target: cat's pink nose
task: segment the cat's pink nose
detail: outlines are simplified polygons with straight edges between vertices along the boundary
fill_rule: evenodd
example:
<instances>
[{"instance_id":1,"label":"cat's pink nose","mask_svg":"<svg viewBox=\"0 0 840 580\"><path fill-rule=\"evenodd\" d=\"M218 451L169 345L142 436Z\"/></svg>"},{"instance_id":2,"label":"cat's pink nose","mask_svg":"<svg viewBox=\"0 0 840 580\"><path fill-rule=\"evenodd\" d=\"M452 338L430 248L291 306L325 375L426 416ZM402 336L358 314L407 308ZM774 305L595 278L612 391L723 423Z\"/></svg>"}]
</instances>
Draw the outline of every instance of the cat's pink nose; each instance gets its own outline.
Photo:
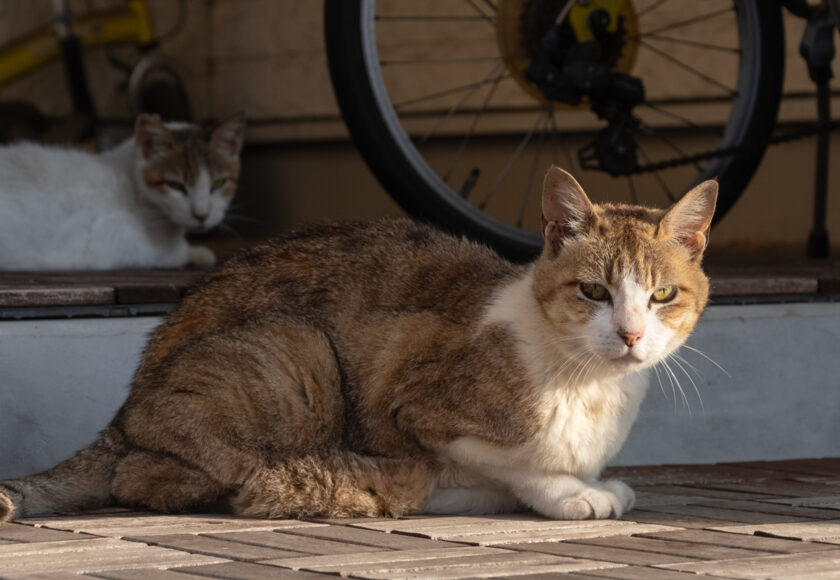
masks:
<instances>
[{"instance_id":1,"label":"cat's pink nose","mask_svg":"<svg viewBox=\"0 0 840 580\"><path fill-rule=\"evenodd\" d=\"M641 340L642 334L637 332L633 332L620 330L617 332L624 342L628 347L631 347Z\"/></svg>"},{"instance_id":2,"label":"cat's pink nose","mask_svg":"<svg viewBox=\"0 0 840 580\"><path fill-rule=\"evenodd\" d=\"M202 213L194 211L192 213L193 217L199 221L200 223L204 223L208 217L208 213Z\"/></svg>"}]
</instances>

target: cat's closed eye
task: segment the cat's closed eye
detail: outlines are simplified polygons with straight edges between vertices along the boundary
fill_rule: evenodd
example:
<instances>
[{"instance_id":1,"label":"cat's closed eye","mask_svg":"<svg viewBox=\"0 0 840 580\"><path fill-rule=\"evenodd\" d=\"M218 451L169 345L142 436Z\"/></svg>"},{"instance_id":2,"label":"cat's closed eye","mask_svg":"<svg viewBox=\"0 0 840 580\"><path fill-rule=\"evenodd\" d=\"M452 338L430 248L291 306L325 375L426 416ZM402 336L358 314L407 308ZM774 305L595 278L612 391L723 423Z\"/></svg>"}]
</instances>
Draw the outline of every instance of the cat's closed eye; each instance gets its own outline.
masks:
<instances>
[{"instance_id":1,"label":"cat's closed eye","mask_svg":"<svg viewBox=\"0 0 840 580\"><path fill-rule=\"evenodd\" d=\"M177 191L185 195L187 194L187 189L185 184L181 182L173 180L168 180L164 182L164 185L170 189Z\"/></svg>"}]
</instances>

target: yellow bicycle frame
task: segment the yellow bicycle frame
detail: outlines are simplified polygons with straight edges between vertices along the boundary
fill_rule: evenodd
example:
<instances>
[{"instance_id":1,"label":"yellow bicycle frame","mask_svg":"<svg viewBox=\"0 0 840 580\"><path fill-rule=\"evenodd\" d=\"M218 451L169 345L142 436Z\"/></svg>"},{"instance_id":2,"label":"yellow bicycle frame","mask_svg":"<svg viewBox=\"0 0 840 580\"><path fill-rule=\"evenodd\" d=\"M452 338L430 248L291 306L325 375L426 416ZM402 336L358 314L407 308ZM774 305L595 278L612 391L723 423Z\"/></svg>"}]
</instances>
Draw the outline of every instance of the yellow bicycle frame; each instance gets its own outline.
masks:
<instances>
[{"instance_id":1,"label":"yellow bicycle frame","mask_svg":"<svg viewBox=\"0 0 840 580\"><path fill-rule=\"evenodd\" d=\"M126 7L88 13L73 21L73 31L79 38L83 46L88 47L109 44L123 43L146 44L151 42L153 38L152 24L145 0L127 0ZM0 47L0 87L20 76L60 56L59 40L51 25L46 25L40 29Z\"/></svg>"}]
</instances>

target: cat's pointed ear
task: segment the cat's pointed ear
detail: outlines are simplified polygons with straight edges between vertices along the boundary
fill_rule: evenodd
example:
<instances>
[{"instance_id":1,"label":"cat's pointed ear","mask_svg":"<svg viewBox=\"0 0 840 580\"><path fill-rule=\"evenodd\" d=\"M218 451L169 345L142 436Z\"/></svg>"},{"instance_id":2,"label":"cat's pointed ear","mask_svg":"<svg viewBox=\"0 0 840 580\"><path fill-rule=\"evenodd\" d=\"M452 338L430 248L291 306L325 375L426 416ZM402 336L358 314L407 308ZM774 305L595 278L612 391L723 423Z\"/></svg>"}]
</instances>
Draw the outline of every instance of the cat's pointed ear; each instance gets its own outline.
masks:
<instances>
[{"instance_id":1,"label":"cat's pointed ear","mask_svg":"<svg viewBox=\"0 0 840 580\"><path fill-rule=\"evenodd\" d=\"M566 240L577 235L589 228L595 219L593 206L580 185L571 174L556 166L552 166L547 173L544 182L542 196L542 214L543 232L546 245L557 254Z\"/></svg>"},{"instance_id":2,"label":"cat's pointed ear","mask_svg":"<svg viewBox=\"0 0 840 580\"><path fill-rule=\"evenodd\" d=\"M139 150L144 160L149 160L171 150L174 143L173 137L171 133L164 125L159 115L142 113L137 118L135 125L135 143Z\"/></svg>"},{"instance_id":3,"label":"cat's pointed ear","mask_svg":"<svg viewBox=\"0 0 840 580\"><path fill-rule=\"evenodd\" d=\"M209 142L210 147L229 157L237 157L240 153L243 145L246 116L244 112L240 111L227 119L214 128L211 134Z\"/></svg>"},{"instance_id":4,"label":"cat's pointed ear","mask_svg":"<svg viewBox=\"0 0 840 580\"><path fill-rule=\"evenodd\" d=\"M718 184L716 180L708 180L701 183L688 192L665 213L660 222L661 235L670 237L688 248L694 259L700 258L708 245L709 237L709 231L714 214L718 192Z\"/></svg>"}]
</instances>

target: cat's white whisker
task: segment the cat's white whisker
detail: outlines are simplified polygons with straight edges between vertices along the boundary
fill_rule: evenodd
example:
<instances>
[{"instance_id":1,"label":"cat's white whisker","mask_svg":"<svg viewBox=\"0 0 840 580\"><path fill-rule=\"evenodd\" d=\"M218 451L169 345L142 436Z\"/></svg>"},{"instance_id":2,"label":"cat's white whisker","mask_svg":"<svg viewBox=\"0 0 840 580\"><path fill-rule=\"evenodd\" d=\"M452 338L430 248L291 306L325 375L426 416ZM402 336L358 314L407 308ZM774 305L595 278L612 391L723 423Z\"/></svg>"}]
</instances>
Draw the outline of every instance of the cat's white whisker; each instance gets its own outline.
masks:
<instances>
[{"instance_id":1,"label":"cat's white whisker","mask_svg":"<svg viewBox=\"0 0 840 580\"><path fill-rule=\"evenodd\" d=\"M685 406L688 411L690 417L693 415L690 403L680 382L678 378L673 370L668 363L666 358L662 362L666 370L672 378L676 387L681 395ZM676 405L676 399L675 402Z\"/></svg>"},{"instance_id":2,"label":"cat's white whisker","mask_svg":"<svg viewBox=\"0 0 840 580\"><path fill-rule=\"evenodd\" d=\"M681 363L679 359L680 358L676 353L672 353L669 357L682 371L691 383L700 403L702 412L705 413L705 408L700 391L696 383L691 376L685 367Z\"/></svg>"},{"instance_id":3,"label":"cat's white whisker","mask_svg":"<svg viewBox=\"0 0 840 580\"><path fill-rule=\"evenodd\" d=\"M659 386L662 393L666 400L668 399L667 394L665 390L661 380L661 376L658 369L658 365L655 365L652 367L656 375Z\"/></svg>"},{"instance_id":4,"label":"cat's white whisker","mask_svg":"<svg viewBox=\"0 0 840 580\"><path fill-rule=\"evenodd\" d=\"M704 377L701 371L684 357L680 355L676 350L670 355L681 362L694 372L698 377Z\"/></svg>"},{"instance_id":5,"label":"cat's white whisker","mask_svg":"<svg viewBox=\"0 0 840 580\"><path fill-rule=\"evenodd\" d=\"M706 359L714 365L722 372L728 377L731 378L731 374L723 367L702 351L692 346L683 343L682 347L694 352L698 354Z\"/></svg>"}]
</instances>

